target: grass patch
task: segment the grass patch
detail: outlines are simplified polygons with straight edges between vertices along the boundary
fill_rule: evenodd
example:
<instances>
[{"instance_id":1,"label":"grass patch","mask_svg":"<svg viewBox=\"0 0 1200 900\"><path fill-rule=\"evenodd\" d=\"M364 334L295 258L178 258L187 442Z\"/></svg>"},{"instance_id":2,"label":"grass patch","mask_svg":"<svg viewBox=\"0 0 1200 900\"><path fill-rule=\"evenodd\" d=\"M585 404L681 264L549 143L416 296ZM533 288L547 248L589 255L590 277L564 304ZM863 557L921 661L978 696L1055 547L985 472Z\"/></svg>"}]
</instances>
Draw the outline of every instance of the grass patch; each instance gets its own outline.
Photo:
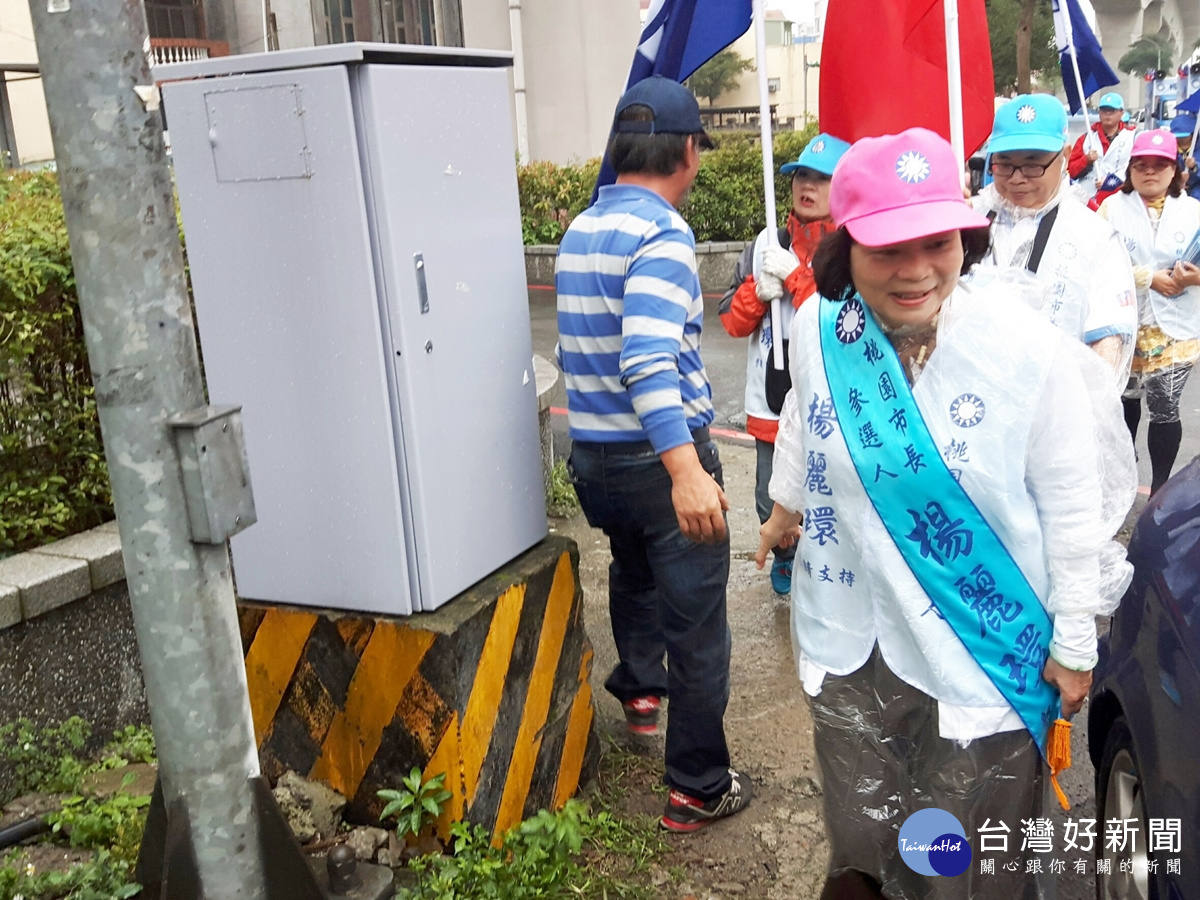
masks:
<instances>
[{"instance_id":1,"label":"grass patch","mask_svg":"<svg viewBox=\"0 0 1200 900\"><path fill-rule=\"evenodd\" d=\"M0 860L0 900L123 900L137 895L141 889L132 879L150 797L128 792L135 775L127 774L115 795L101 799L81 793L83 779L94 772L126 769L132 762L153 763L156 749L150 728L132 725L116 733L96 759L80 755L92 734L89 724L75 716L55 726L39 728L26 719L0 726L0 760L8 771L8 790L0 796L2 804L29 793L65 794L61 810L45 817L52 829L39 843L10 850Z\"/></svg>"},{"instance_id":2,"label":"grass patch","mask_svg":"<svg viewBox=\"0 0 1200 900\"><path fill-rule=\"evenodd\" d=\"M557 900L576 897L592 900L654 900L660 894L651 881L651 867L670 848L659 831L657 816L627 813L622 806L623 790L652 779L652 763L611 743L602 752L599 775L582 799L572 800L557 814L543 810L505 834L499 844L494 846L488 829L463 823L452 825L451 854L420 857L409 864L417 876L417 886L399 889L398 900L476 900L483 897L498 900Z\"/></svg>"},{"instance_id":3,"label":"grass patch","mask_svg":"<svg viewBox=\"0 0 1200 900\"><path fill-rule=\"evenodd\" d=\"M565 460L559 459L554 462L551 472L550 483L546 499L547 512L551 516L558 518L569 518L580 512L580 506Z\"/></svg>"}]
</instances>

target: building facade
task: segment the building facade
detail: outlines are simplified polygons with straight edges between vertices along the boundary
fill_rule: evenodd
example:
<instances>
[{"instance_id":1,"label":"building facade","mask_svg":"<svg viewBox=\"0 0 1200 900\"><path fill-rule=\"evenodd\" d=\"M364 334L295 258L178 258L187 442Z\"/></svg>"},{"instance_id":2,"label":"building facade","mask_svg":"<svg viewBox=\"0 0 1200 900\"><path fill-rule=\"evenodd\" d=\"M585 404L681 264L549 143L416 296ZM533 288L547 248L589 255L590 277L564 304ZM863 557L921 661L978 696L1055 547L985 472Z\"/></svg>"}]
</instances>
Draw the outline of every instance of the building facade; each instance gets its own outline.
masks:
<instances>
[{"instance_id":1,"label":"building facade","mask_svg":"<svg viewBox=\"0 0 1200 900\"><path fill-rule=\"evenodd\" d=\"M515 147L522 159L563 163L601 155L607 139L613 108L624 87L639 35L639 0L144 0L154 59L161 64L230 54L270 51L357 40L492 49L515 53L510 77ZM31 164L53 158L39 75L11 68L5 75L12 135L0 127L0 155L12 140L18 148L9 163ZM38 63L26 0L0 0L0 64L34 69Z\"/></svg>"},{"instance_id":2,"label":"building facade","mask_svg":"<svg viewBox=\"0 0 1200 900\"><path fill-rule=\"evenodd\" d=\"M802 129L809 119L818 120L819 80L825 1L789 4L787 9L768 9L765 14L766 62L769 98L776 130ZM754 29L750 29L729 48L755 65L739 76L737 87L724 93L712 103L712 108L729 111L713 115L714 127L744 127L758 124L757 109L760 103ZM798 21L791 15L805 16Z\"/></svg>"}]
</instances>

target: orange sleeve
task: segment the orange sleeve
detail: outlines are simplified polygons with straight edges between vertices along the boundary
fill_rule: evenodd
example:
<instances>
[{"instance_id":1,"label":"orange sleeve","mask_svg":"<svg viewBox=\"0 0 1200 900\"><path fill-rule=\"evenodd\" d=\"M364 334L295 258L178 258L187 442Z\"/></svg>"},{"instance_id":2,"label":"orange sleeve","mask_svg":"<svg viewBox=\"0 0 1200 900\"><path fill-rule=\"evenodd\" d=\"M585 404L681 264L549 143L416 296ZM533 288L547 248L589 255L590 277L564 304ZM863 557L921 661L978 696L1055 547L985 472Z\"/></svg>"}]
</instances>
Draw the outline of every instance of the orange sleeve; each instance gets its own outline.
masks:
<instances>
[{"instance_id":1,"label":"orange sleeve","mask_svg":"<svg viewBox=\"0 0 1200 900\"><path fill-rule=\"evenodd\" d=\"M1078 138L1072 149L1068 162L1068 170L1071 178L1077 179L1087 171L1093 165L1086 157L1083 149L1086 133Z\"/></svg>"},{"instance_id":2,"label":"orange sleeve","mask_svg":"<svg viewBox=\"0 0 1200 900\"><path fill-rule=\"evenodd\" d=\"M720 319L727 333L734 337L749 337L758 328L769 307L758 300L753 275L748 275L733 293L728 307L720 310Z\"/></svg>"},{"instance_id":3,"label":"orange sleeve","mask_svg":"<svg viewBox=\"0 0 1200 900\"><path fill-rule=\"evenodd\" d=\"M791 294L793 305L798 309L805 300L816 292L816 285L811 267L802 264L796 267L784 282L785 290Z\"/></svg>"}]
</instances>

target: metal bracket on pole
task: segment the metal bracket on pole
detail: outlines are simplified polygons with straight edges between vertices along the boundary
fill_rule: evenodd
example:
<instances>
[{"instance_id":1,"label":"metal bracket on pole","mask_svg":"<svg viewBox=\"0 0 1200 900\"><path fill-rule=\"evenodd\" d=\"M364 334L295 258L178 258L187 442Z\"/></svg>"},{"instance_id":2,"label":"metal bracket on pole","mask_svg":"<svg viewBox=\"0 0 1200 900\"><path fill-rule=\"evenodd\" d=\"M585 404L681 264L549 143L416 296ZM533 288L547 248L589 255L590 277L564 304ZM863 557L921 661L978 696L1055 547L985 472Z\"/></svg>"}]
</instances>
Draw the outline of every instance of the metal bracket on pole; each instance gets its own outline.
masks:
<instances>
[{"instance_id":1,"label":"metal bracket on pole","mask_svg":"<svg viewBox=\"0 0 1200 900\"><path fill-rule=\"evenodd\" d=\"M305 859L264 778L258 775L250 780L257 814L259 849L266 879L267 900L323 900L341 896L348 900L381 900L392 896L392 872L384 866L359 866L360 874L352 886L335 890L322 885L322 880ZM186 801L181 796L168 811L164 802L161 782L156 782L137 863L137 879L144 887L145 896L157 900L203 900L195 860Z\"/></svg>"},{"instance_id":2,"label":"metal bracket on pole","mask_svg":"<svg viewBox=\"0 0 1200 900\"><path fill-rule=\"evenodd\" d=\"M172 432L181 468L192 542L200 544L222 544L231 536L257 521L246 452L240 406L207 406L168 418L167 423Z\"/></svg>"}]
</instances>

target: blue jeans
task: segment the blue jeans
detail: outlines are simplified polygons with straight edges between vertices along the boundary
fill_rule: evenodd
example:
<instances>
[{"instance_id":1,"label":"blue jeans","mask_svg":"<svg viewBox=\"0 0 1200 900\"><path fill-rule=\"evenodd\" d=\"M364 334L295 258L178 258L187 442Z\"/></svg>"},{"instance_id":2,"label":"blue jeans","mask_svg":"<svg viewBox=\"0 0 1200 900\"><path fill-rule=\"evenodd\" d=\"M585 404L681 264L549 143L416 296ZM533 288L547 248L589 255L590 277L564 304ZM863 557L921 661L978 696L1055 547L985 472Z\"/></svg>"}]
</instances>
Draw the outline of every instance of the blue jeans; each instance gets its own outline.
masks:
<instances>
[{"instance_id":1,"label":"blue jeans","mask_svg":"<svg viewBox=\"0 0 1200 900\"><path fill-rule=\"evenodd\" d=\"M730 541L706 545L689 540L680 531L672 502L670 476L650 445L574 443L568 467L588 523L603 530L610 539L609 602L611 624L620 661L604 685L622 703L643 695L668 696L670 705L666 737L665 780L670 787L705 801L724 793L730 785L729 756L722 722L729 695L730 633L726 616L726 589L730 564ZM721 484L722 470L715 444L708 441L695 445L702 465Z\"/></svg>"},{"instance_id":2,"label":"blue jeans","mask_svg":"<svg viewBox=\"0 0 1200 900\"><path fill-rule=\"evenodd\" d=\"M755 504L760 523L765 523L770 516L774 504L769 495L768 489L773 470L773 455L775 447L773 443L756 438L756 467ZM787 561L793 560L796 550L796 544L789 547L774 547L773 552L776 559Z\"/></svg>"}]
</instances>

